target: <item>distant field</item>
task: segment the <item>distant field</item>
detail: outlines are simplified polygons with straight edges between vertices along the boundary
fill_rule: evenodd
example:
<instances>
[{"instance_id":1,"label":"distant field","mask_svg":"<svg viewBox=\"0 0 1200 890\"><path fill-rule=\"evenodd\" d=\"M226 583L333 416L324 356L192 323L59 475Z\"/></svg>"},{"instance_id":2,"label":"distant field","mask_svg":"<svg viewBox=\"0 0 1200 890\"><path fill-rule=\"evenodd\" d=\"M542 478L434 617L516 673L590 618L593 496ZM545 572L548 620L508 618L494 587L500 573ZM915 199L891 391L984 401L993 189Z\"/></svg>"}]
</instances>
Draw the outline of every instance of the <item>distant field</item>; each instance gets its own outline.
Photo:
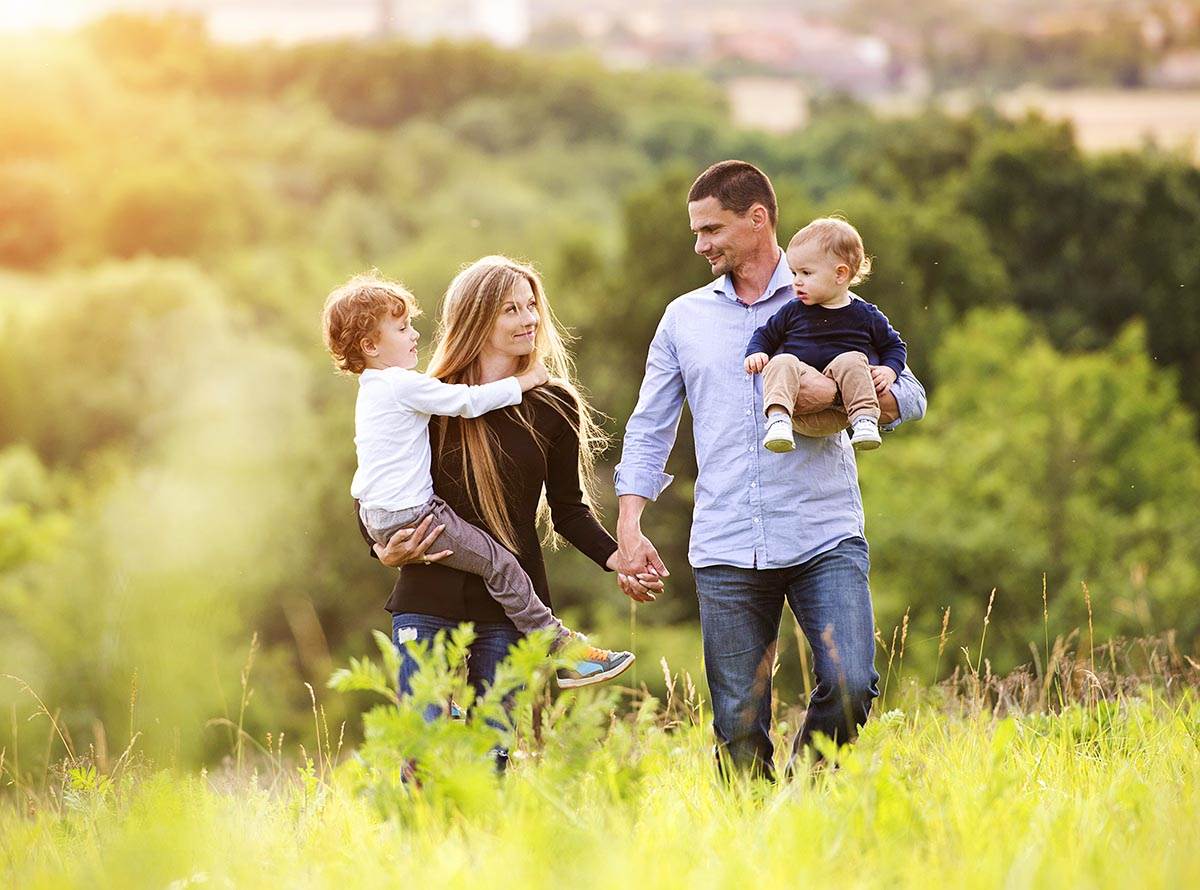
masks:
<instances>
[{"instance_id":1,"label":"distant field","mask_svg":"<svg viewBox=\"0 0 1200 890\"><path fill-rule=\"evenodd\" d=\"M1180 91L1156 90L1050 90L1038 88L1024 88L998 96L995 103L1005 114L1016 117L1034 109L1053 119L1073 121L1080 145L1090 152L1140 148L1150 141L1164 148L1187 150L1200 163L1200 90ZM727 92L737 124L776 132L801 129L808 117L803 112L804 92L796 80L785 78L743 78L729 82ZM908 99L884 98L877 102L875 108L885 115L914 113L920 104ZM944 102L952 110L965 110L975 101L964 94L956 94Z\"/></svg>"},{"instance_id":2,"label":"distant field","mask_svg":"<svg viewBox=\"0 0 1200 890\"><path fill-rule=\"evenodd\" d=\"M1027 110L1038 109L1051 118L1071 120L1075 125L1080 144L1087 149L1097 151L1139 147L1148 141L1170 148L1188 147L1194 159L1200 160L1200 91L1067 91L1022 90L1003 96L998 104L1006 113L1018 115Z\"/></svg>"},{"instance_id":3,"label":"distant field","mask_svg":"<svg viewBox=\"0 0 1200 890\"><path fill-rule=\"evenodd\" d=\"M1069 120L1074 124L1080 145L1090 151L1108 151L1141 147L1150 141L1164 148L1186 148L1195 161L1200 161L1200 90L1184 91L1150 90L1049 90L1038 88L1024 88L998 96L995 103L1006 115L1019 116L1034 109L1053 119ZM886 100L877 107L884 113L906 113L915 109L911 102ZM965 109L971 101L964 96L956 96L946 101L947 107Z\"/></svg>"}]
</instances>

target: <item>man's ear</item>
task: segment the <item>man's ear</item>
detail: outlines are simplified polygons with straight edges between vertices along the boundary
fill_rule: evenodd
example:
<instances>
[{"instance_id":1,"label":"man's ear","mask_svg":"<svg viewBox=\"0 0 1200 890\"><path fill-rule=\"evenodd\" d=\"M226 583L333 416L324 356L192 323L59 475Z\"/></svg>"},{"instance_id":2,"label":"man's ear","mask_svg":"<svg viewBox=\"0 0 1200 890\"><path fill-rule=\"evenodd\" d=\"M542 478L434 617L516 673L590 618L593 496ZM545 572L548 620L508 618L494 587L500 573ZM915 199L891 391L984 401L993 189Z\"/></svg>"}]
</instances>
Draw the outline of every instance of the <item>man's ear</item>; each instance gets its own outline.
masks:
<instances>
[{"instance_id":1,"label":"man's ear","mask_svg":"<svg viewBox=\"0 0 1200 890\"><path fill-rule=\"evenodd\" d=\"M749 211L752 224L755 229L759 229L765 226L769 225L769 214L765 206L759 203L752 205Z\"/></svg>"},{"instance_id":2,"label":"man's ear","mask_svg":"<svg viewBox=\"0 0 1200 890\"><path fill-rule=\"evenodd\" d=\"M378 346L369 338L365 337L360 340L359 347L362 353L373 357L378 355Z\"/></svg>"}]
</instances>

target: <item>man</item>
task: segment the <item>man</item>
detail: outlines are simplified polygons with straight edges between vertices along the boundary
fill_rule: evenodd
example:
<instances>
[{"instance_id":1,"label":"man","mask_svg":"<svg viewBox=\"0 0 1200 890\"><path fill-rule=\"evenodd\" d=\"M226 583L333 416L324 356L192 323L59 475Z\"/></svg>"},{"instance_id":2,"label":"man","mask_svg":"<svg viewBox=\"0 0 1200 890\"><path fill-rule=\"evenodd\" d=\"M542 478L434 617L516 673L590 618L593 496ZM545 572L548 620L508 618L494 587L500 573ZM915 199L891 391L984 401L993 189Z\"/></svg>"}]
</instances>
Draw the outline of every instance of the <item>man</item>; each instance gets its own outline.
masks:
<instances>
[{"instance_id":1,"label":"man","mask_svg":"<svg viewBox=\"0 0 1200 890\"><path fill-rule=\"evenodd\" d=\"M854 455L836 419L824 438L798 437L796 451L777 455L764 449L761 377L743 371L745 348L753 332L791 299L793 278L776 238L777 204L771 181L752 164L734 160L717 163L696 178L687 198L696 252L709 262L716 280L669 303L652 342L636 408L628 421L615 481L620 507L618 523L619 571L630 578L647 571L668 574L652 543L640 530L643 510L672 480L664 471L685 398L693 415L698 471L689 553L699 601L703 647L720 759L773 779L770 727L771 678L783 603L788 602L813 649L816 681L805 721L793 745L792 764L819 732L840 743L852 740L878 694L874 658L874 622L868 582L869 561ZM924 416L926 394L907 367L880 401L884 429ZM826 418L837 418L835 383L825 379L801 413L825 409ZM635 599L646 602L654 597L634 580L622 588Z\"/></svg>"}]
</instances>

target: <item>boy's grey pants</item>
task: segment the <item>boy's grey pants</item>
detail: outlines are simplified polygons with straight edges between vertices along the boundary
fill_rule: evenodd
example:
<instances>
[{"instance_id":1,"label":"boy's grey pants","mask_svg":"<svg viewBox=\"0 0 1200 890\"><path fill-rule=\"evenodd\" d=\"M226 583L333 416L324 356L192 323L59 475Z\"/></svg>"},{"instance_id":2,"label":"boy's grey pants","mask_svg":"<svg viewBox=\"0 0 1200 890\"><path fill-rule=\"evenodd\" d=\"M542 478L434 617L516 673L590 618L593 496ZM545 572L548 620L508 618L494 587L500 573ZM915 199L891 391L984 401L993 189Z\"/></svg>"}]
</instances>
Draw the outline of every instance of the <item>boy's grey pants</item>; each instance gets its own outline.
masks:
<instances>
[{"instance_id":1,"label":"boy's grey pants","mask_svg":"<svg viewBox=\"0 0 1200 890\"><path fill-rule=\"evenodd\" d=\"M452 550L453 554L437 562L443 565L481 577L493 599L499 603L507 616L522 634L551 627L560 638L570 633L537 595L529 577L519 564L515 556L486 533L462 519L441 499L434 496L426 504L400 511L363 508L361 518L373 540L384 545L398 530L415 526L428 515L433 514L432 526L445 525L444 529L435 542L439 550Z\"/></svg>"}]
</instances>

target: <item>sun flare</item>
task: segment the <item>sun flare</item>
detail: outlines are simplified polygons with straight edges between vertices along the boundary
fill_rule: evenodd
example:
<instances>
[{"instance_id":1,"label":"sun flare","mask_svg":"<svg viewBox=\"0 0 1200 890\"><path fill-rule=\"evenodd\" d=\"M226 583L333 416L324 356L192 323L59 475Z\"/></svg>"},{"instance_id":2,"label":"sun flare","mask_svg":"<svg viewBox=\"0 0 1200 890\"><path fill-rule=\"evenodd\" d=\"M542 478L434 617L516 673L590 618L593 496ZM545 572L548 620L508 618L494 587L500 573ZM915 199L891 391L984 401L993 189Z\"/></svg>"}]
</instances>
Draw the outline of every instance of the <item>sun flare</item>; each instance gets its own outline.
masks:
<instances>
[{"instance_id":1,"label":"sun flare","mask_svg":"<svg viewBox=\"0 0 1200 890\"><path fill-rule=\"evenodd\" d=\"M49 28L66 28L76 26L89 19L104 12L106 8L116 6L115 1L106 3L101 0L0 0L0 32L19 32Z\"/></svg>"}]
</instances>

